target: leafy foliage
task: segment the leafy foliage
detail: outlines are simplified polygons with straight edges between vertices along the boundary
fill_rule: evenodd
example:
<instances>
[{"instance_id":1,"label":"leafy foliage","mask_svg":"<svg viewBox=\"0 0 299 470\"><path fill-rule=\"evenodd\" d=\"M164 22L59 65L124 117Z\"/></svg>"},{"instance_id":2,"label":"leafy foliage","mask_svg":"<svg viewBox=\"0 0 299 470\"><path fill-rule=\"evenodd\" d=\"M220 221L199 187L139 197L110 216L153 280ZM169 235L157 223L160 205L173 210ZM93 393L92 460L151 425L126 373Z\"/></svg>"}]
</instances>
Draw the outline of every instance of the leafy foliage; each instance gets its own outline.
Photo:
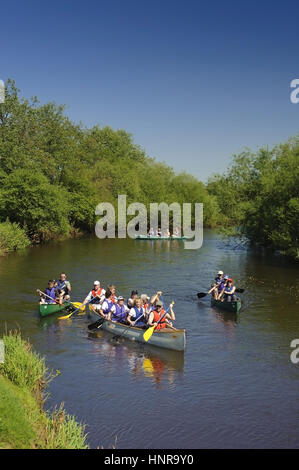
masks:
<instances>
[{"instance_id":1,"label":"leafy foliage","mask_svg":"<svg viewBox=\"0 0 299 470\"><path fill-rule=\"evenodd\" d=\"M117 207L118 194L126 194L128 203L139 201L149 206L150 202L205 202L204 221L206 225L214 225L217 221L217 207L216 198L208 194L204 185L188 174L176 175L170 167L147 156L144 150L134 143L132 136L123 130L114 130L108 126L101 128L97 126L87 129L70 121L64 113L64 107L51 102L41 106L36 97L29 100L19 99L19 91L12 80L8 80L6 87L6 100L0 107L0 221L8 220L19 225L26 233L32 242L41 242L62 236L69 236L74 231L93 232L95 223L95 208L99 202L111 202Z\"/></svg>"},{"instance_id":2,"label":"leafy foliage","mask_svg":"<svg viewBox=\"0 0 299 470\"><path fill-rule=\"evenodd\" d=\"M286 143L275 147L271 150L262 147L255 155L247 151L233 157L233 163L225 176L216 175L209 180L208 187L209 193L216 196L221 210L221 221L223 225L235 225L241 234L247 237L251 242L280 251L294 258L299 260L299 243L298 238L299 224L299 137L291 139Z\"/></svg>"}]
</instances>

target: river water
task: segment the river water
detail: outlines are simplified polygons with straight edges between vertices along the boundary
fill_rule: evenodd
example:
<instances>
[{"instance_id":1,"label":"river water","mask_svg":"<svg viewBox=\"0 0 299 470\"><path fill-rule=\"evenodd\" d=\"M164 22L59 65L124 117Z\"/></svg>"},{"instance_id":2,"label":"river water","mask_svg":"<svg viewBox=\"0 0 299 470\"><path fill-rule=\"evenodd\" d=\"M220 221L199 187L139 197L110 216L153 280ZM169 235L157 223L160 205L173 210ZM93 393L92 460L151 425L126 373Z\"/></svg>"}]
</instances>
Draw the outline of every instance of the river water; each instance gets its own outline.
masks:
<instances>
[{"instance_id":1,"label":"river water","mask_svg":"<svg viewBox=\"0 0 299 470\"><path fill-rule=\"evenodd\" d=\"M62 372L50 384L48 390L51 395L45 405L51 410L55 404L65 403L66 410L85 424L89 446L109 448L117 441L118 448L278 448L299 447L299 365L291 362L291 341L299 337L299 269L276 257L253 253L241 247L233 247L224 243L213 230L205 230L203 247L198 250L186 250L182 241L152 241L81 239L67 241L28 249L24 254L16 253L0 260L0 280L2 287L0 322L1 329L20 327L24 336L30 339L36 350L46 357L48 368ZM58 277L60 271L65 271L72 285L73 300L82 300L88 292L94 280L99 279L104 287L109 283L116 284L118 293L127 297L132 288L149 295L160 289L164 292L165 303L175 299L176 327L186 329L187 344L185 353L177 353L127 341L115 343L109 333L99 330L97 337L87 331L88 315L63 321L52 318L40 319L37 308L36 288L44 289L48 279ZM209 297L197 301L196 292L206 291L219 268L233 277L239 287L245 287L242 310L238 315L223 313L210 307Z\"/></svg>"}]
</instances>

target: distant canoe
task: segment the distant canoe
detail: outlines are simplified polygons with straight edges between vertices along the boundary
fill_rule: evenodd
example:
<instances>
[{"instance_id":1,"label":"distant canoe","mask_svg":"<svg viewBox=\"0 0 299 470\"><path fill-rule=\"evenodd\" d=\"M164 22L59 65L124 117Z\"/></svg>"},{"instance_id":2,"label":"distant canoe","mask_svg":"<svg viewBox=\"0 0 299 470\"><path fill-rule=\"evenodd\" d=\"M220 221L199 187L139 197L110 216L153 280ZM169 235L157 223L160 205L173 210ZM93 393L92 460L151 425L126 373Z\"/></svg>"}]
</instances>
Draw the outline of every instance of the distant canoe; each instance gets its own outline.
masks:
<instances>
[{"instance_id":1,"label":"distant canoe","mask_svg":"<svg viewBox=\"0 0 299 470\"><path fill-rule=\"evenodd\" d=\"M104 319L101 328L115 335L120 335L124 338L144 344L148 344L162 348L178 351L184 351L186 344L185 329L178 329L164 328L153 333L148 342L144 342L143 335L146 330L141 328L133 327L128 328L128 326L117 322L114 322ZM99 320L99 315L95 314L90 308L90 315L93 320Z\"/></svg>"},{"instance_id":2,"label":"distant canoe","mask_svg":"<svg viewBox=\"0 0 299 470\"><path fill-rule=\"evenodd\" d=\"M56 303L40 303L39 306L39 311L41 316L43 317L59 312L63 310L68 306L70 305L70 302L65 302L61 305L60 305Z\"/></svg>"},{"instance_id":3,"label":"distant canoe","mask_svg":"<svg viewBox=\"0 0 299 470\"><path fill-rule=\"evenodd\" d=\"M136 235L136 240L185 240L190 238L184 236L180 237L176 236L164 237L156 236L140 235Z\"/></svg>"},{"instance_id":4,"label":"distant canoe","mask_svg":"<svg viewBox=\"0 0 299 470\"><path fill-rule=\"evenodd\" d=\"M229 302L225 301L217 300L212 297L211 298L211 305L212 307L216 307L223 310L234 313L238 313L241 308L241 300L239 299L236 301Z\"/></svg>"}]
</instances>

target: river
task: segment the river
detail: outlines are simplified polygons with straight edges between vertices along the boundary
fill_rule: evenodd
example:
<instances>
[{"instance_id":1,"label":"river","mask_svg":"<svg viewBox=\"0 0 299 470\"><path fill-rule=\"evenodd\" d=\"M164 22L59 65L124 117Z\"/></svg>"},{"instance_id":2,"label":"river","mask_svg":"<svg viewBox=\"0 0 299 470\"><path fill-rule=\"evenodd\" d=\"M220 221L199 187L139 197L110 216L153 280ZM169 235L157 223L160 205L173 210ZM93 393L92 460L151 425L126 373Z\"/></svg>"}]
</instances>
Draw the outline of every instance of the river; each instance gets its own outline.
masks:
<instances>
[{"instance_id":1,"label":"river","mask_svg":"<svg viewBox=\"0 0 299 470\"><path fill-rule=\"evenodd\" d=\"M2 287L0 322L2 329L20 327L23 334L41 355L45 355L48 368L62 372L49 384L50 397L45 405L51 410L55 404L65 403L66 410L85 424L89 446L109 448L117 441L117 448L186 448L299 448L299 364L293 364L290 359L292 339L299 338L299 269L277 257L260 254L224 243L214 231L205 229L203 247L198 250L186 250L182 241L153 241L78 239L36 247L0 259L0 280ZM124 341L115 344L109 333L99 330L97 337L87 331L88 315L61 321L51 318L41 319L38 314L36 288L44 289L49 278L56 278L64 270L72 284L72 300L83 300L97 278L104 287L109 283L116 284L118 293L127 297L132 289L150 295L161 288L166 302L175 299L176 327L186 329L187 346L184 354ZM223 313L211 308L208 296L198 301L195 294L208 288L219 268L231 275L239 287L245 287L242 310L238 315Z\"/></svg>"}]
</instances>

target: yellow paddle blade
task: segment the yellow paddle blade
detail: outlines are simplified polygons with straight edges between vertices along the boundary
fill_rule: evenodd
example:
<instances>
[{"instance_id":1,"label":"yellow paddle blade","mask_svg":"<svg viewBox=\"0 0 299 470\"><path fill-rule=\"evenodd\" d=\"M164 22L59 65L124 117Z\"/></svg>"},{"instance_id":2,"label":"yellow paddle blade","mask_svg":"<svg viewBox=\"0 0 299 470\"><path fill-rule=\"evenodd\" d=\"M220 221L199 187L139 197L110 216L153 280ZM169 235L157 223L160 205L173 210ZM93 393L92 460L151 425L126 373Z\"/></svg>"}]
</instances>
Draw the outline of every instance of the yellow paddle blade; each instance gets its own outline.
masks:
<instances>
[{"instance_id":1,"label":"yellow paddle blade","mask_svg":"<svg viewBox=\"0 0 299 470\"><path fill-rule=\"evenodd\" d=\"M69 314L64 316L58 317L58 320L67 319L71 316L73 312L72 312Z\"/></svg>"},{"instance_id":2,"label":"yellow paddle blade","mask_svg":"<svg viewBox=\"0 0 299 470\"><path fill-rule=\"evenodd\" d=\"M151 326L153 327L148 328L144 334L143 335L143 339L147 342L149 340L153 333L155 329L155 326ZM173 301L172 300L171 305L174 305L175 302Z\"/></svg>"},{"instance_id":3,"label":"yellow paddle blade","mask_svg":"<svg viewBox=\"0 0 299 470\"><path fill-rule=\"evenodd\" d=\"M77 308L81 307L80 310L81 311L85 311L85 305L82 305L82 302L71 302L73 306L75 306Z\"/></svg>"},{"instance_id":4,"label":"yellow paddle blade","mask_svg":"<svg viewBox=\"0 0 299 470\"><path fill-rule=\"evenodd\" d=\"M153 327L148 328L143 335L143 339L147 342L149 340L153 333L155 328L155 326L151 326Z\"/></svg>"}]
</instances>

